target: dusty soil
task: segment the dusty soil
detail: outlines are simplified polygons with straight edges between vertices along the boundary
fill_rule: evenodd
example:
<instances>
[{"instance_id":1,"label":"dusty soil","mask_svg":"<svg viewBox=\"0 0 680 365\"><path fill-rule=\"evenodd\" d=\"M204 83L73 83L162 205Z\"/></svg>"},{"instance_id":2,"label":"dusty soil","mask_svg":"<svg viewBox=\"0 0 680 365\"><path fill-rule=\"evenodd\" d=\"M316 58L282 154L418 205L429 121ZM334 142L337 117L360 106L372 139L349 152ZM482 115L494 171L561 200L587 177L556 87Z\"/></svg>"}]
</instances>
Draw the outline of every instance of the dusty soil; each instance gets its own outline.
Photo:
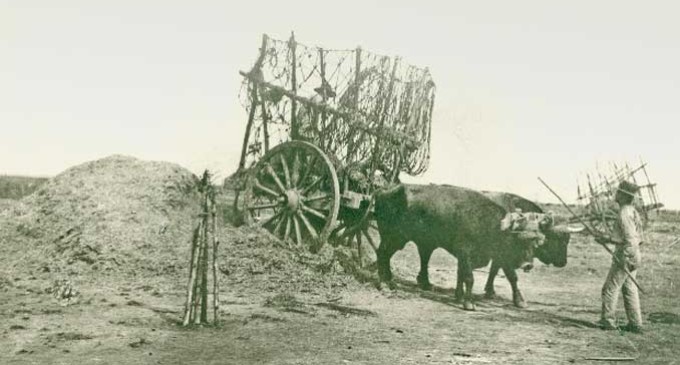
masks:
<instances>
[{"instance_id":1,"label":"dusty soil","mask_svg":"<svg viewBox=\"0 0 680 365\"><path fill-rule=\"evenodd\" d=\"M680 243L675 243L680 216L665 213L650 228L650 242L643 246L644 264L638 278L646 290L641 299L647 328L644 335L598 330L594 324L599 315L599 292L610 262L605 251L586 236L575 236L570 245L568 266L561 269L539 265L528 273L520 273L520 285L530 305L526 310L513 307L509 286L502 276L496 280L497 299L482 298L487 268L476 271L477 312L467 312L453 300L456 260L443 251L436 251L431 261L430 278L436 289L426 292L416 288L415 279L419 265L415 246L410 244L393 258L393 268L399 284L396 289L378 289L373 281L359 283L334 259L338 254L329 248L316 255L282 245L265 232L248 228L236 228L222 222L219 232L221 301L219 326L184 328L178 325L182 313L187 275L189 238L198 204L188 187L175 197L176 183L188 178L184 169L164 164L148 164L119 157L63 174L61 185L54 181L21 202L4 202L0 210L0 344L0 363L5 364L212 364L535 364L592 363L590 357L631 357L641 364L680 364ZM146 203L135 207L133 220L119 211L141 198ZM79 226L81 239L64 242L64 232ZM116 177L127 165L140 168L128 177ZM99 211L100 220L85 219ZM51 199L36 200L40 191ZM105 196L109 205L102 205L99 196ZM87 245L98 251L82 250ZM182 203L170 198L182 196ZM40 213L48 205L53 210ZM626 315L620 310L622 324Z\"/></svg>"}]
</instances>

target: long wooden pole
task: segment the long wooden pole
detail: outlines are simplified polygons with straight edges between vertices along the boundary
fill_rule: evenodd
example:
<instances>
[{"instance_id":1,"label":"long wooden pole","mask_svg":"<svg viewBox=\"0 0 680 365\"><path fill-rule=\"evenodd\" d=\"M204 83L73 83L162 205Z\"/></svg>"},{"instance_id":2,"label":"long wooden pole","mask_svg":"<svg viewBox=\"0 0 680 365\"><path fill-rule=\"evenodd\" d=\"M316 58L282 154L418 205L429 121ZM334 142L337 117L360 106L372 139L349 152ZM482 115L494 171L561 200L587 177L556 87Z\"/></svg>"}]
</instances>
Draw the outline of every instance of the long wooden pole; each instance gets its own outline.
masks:
<instances>
[{"instance_id":1,"label":"long wooden pole","mask_svg":"<svg viewBox=\"0 0 680 365\"><path fill-rule=\"evenodd\" d=\"M259 85L250 78L249 84L251 96L251 101L248 120L246 127L239 165L239 171L245 168L246 157L248 144L257 108L258 100L257 89ZM267 48L268 38L266 34L263 34L262 43L259 56L254 66L248 74L252 76L253 74L261 75L261 68Z\"/></svg>"},{"instance_id":2,"label":"long wooden pole","mask_svg":"<svg viewBox=\"0 0 680 365\"><path fill-rule=\"evenodd\" d=\"M322 82L321 85L321 90L322 104L326 105L327 98L327 94L325 74L325 59L323 47L318 49L319 54L319 58L320 74ZM326 141L326 135L325 131L327 115L326 111L323 108L321 112L321 117L319 130L324 131L320 135L320 142L322 150L327 150Z\"/></svg>"},{"instance_id":3,"label":"long wooden pole","mask_svg":"<svg viewBox=\"0 0 680 365\"><path fill-rule=\"evenodd\" d=\"M212 217L212 246L213 250L212 257L213 290L213 317L215 325L219 324L219 319L218 315L219 307L219 282L217 274L217 260L218 248L219 242L216 237L216 209L214 200L213 198L212 205L212 209L211 213Z\"/></svg>"},{"instance_id":4,"label":"long wooden pole","mask_svg":"<svg viewBox=\"0 0 680 365\"><path fill-rule=\"evenodd\" d=\"M291 90L293 94L297 95L297 56L296 52L297 44L295 40L294 34L292 31L289 43L289 49L291 53ZM297 118L297 101L295 98L291 98L291 135L293 140L299 139L299 128Z\"/></svg>"},{"instance_id":5,"label":"long wooden pole","mask_svg":"<svg viewBox=\"0 0 680 365\"><path fill-rule=\"evenodd\" d=\"M264 137L264 143L265 153L269 152L269 115L267 110L266 101L264 96L260 102L262 122Z\"/></svg>"},{"instance_id":6,"label":"long wooden pole","mask_svg":"<svg viewBox=\"0 0 680 365\"><path fill-rule=\"evenodd\" d=\"M585 228L590 234L596 237L601 236L596 232L578 216L571 209L558 194L539 177L538 176L538 180L554 195L555 195L572 216L578 220ZM625 266L625 264L619 261L619 259L609 247L604 243L597 242L601 244L605 249L623 269L626 274L643 294L644 290L628 270Z\"/></svg>"},{"instance_id":7,"label":"long wooden pole","mask_svg":"<svg viewBox=\"0 0 680 365\"><path fill-rule=\"evenodd\" d=\"M361 59L362 49L358 46L355 52L355 62L354 89L354 93L352 103L353 115L351 116L352 120L358 119L359 115L359 104L360 100L361 78ZM347 152L347 159L346 163L350 163L353 162L355 151L355 138L357 138L359 134L354 132L351 128L349 134L350 135L348 143Z\"/></svg>"}]
</instances>

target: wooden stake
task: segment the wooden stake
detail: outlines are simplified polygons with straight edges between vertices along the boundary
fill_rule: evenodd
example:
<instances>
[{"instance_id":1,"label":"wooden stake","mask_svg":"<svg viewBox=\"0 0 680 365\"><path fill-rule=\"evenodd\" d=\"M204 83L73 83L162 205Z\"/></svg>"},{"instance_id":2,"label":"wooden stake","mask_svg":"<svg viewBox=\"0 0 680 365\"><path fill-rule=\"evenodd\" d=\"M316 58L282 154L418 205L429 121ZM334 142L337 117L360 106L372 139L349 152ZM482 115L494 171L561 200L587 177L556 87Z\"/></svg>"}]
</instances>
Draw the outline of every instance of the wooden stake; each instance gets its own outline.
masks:
<instances>
[{"instance_id":1,"label":"wooden stake","mask_svg":"<svg viewBox=\"0 0 680 365\"><path fill-rule=\"evenodd\" d=\"M192 306L192 302L196 277L195 273L197 252L198 246L198 237L200 233L201 224L199 221L199 224L194 231L191 242L191 255L189 273L189 280L187 286L187 296L185 306L185 311L184 315L183 324L185 326L189 324L191 318Z\"/></svg>"},{"instance_id":2,"label":"wooden stake","mask_svg":"<svg viewBox=\"0 0 680 365\"><path fill-rule=\"evenodd\" d=\"M208 200L208 191L205 192L204 215L204 222L203 226L204 232L202 246L203 253L201 267L201 285L200 289L201 295L201 306L200 323L208 323L207 315L208 293L208 259L209 253L208 249L209 229ZM208 187L204 188L208 190Z\"/></svg>"},{"instance_id":3,"label":"wooden stake","mask_svg":"<svg viewBox=\"0 0 680 365\"><path fill-rule=\"evenodd\" d=\"M193 323L198 325L200 322L200 314L201 294L199 289L202 287L202 283L199 282L202 278L202 274L203 268L202 269L204 251L205 251L203 243L204 243L204 219L201 222L201 235L199 241L199 245L198 258L196 267L196 271L197 281L194 285L194 294L193 317Z\"/></svg>"}]
</instances>

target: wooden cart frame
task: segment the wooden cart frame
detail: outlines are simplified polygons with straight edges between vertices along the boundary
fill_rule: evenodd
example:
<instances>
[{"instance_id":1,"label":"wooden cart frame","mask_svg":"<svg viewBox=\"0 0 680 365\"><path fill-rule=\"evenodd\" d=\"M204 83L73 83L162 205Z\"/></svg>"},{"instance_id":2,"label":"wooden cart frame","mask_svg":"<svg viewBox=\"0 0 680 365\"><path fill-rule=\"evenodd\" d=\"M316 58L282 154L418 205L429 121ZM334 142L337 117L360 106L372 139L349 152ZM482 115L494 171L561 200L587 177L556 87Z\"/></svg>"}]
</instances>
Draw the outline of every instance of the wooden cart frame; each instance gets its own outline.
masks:
<instances>
[{"instance_id":1,"label":"wooden cart frame","mask_svg":"<svg viewBox=\"0 0 680 365\"><path fill-rule=\"evenodd\" d=\"M238 171L246 177L237 199L248 220L259 224L279 238L289 243L317 248L330 238L334 242L354 242L361 246L362 238L376 248L369 233L374 192L381 187L397 182L401 172L417 176L429 167L430 131L435 92L435 85L428 70L406 65L400 58L377 55L358 48L349 50L334 50L306 46L297 42L293 35L285 42L264 35L258 56L251 70L239 72L244 78L240 96L248 114Z\"/></svg>"}]
</instances>

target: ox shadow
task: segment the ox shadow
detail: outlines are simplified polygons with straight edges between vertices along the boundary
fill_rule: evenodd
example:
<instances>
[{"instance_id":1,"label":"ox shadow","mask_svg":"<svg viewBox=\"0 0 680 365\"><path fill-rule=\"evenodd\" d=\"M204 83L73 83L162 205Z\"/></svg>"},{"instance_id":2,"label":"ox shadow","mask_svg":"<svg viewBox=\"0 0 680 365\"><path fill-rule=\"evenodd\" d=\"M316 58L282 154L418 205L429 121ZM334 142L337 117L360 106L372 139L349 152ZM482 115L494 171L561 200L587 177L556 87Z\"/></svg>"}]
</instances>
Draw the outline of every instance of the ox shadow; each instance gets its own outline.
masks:
<instances>
[{"instance_id":1,"label":"ox shadow","mask_svg":"<svg viewBox=\"0 0 680 365\"><path fill-rule=\"evenodd\" d=\"M564 308L564 306L551 303L530 302L530 308L516 308L511 300L497 295L493 298L487 298L482 294L474 294L473 298L479 312L493 313L493 316L481 317L479 319L495 321L504 318L516 322L522 322L536 324L547 324L565 327L572 327L590 329L600 329L596 322L562 315L553 312L534 308L538 307ZM433 284L431 290L423 290L414 282L395 277L393 280L396 285L396 289L463 311L461 301L456 300L454 296L455 288L444 288ZM593 313L600 313L594 310L582 310L576 312Z\"/></svg>"},{"instance_id":2,"label":"ox shadow","mask_svg":"<svg viewBox=\"0 0 680 365\"><path fill-rule=\"evenodd\" d=\"M445 288L433 284L430 290L424 290L419 287L417 283L403 279L395 277L392 282L396 285L396 289L422 298L440 303L462 311L465 311L462 307L462 301L455 298L455 288ZM485 295L473 294L473 299L476 305L485 308L490 300L483 296ZM502 306L500 299L492 299L500 304L495 306ZM512 306L512 302L507 303L502 303Z\"/></svg>"}]
</instances>

